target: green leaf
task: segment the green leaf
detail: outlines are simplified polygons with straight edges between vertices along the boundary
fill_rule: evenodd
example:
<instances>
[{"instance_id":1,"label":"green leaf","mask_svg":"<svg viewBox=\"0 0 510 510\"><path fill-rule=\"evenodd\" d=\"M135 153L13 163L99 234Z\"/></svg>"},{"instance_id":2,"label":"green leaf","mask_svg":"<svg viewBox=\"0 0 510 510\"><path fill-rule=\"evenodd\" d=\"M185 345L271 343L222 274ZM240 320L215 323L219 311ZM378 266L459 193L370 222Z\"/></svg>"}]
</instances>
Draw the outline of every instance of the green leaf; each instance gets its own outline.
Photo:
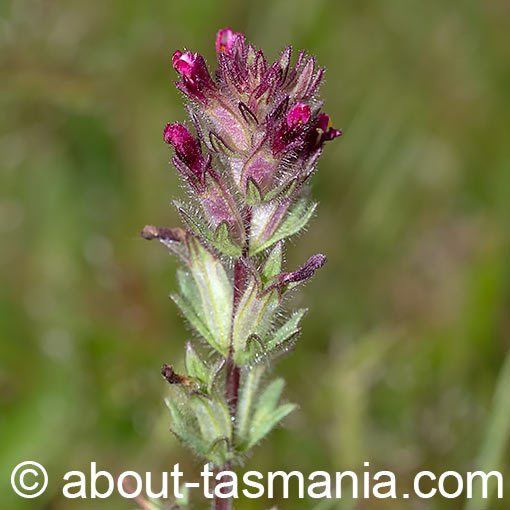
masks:
<instances>
[{"instance_id":1,"label":"green leaf","mask_svg":"<svg viewBox=\"0 0 510 510\"><path fill-rule=\"evenodd\" d=\"M251 206L255 205L259 203L263 200L263 196L261 191L257 184L253 178L249 177L247 181L246 196L246 203Z\"/></svg>"},{"instance_id":2,"label":"green leaf","mask_svg":"<svg viewBox=\"0 0 510 510\"><path fill-rule=\"evenodd\" d=\"M197 314L191 303L181 296L177 294L171 294L170 297L178 307L185 318L202 337L215 349L219 351L223 348L221 345L217 344L215 338L211 333L205 324Z\"/></svg>"},{"instance_id":3,"label":"green leaf","mask_svg":"<svg viewBox=\"0 0 510 510\"><path fill-rule=\"evenodd\" d=\"M218 397L208 399L200 395L193 395L190 399L190 403L197 420L202 438L208 445L206 457L218 466L224 463L229 459L229 446L232 436L232 427L230 414L226 405L223 400Z\"/></svg>"},{"instance_id":4,"label":"green leaf","mask_svg":"<svg viewBox=\"0 0 510 510\"><path fill-rule=\"evenodd\" d=\"M259 398L254 416L254 421L259 420L263 420L264 417L273 412L276 408L284 387L284 381L282 378L278 378L269 384Z\"/></svg>"},{"instance_id":5,"label":"green leaf","mask_svg":"<svg viewBox=\"0 0 510 510\"><path fill-rule=\"evenodd\" d=\"M218 226L216 230L215 237L213 244L218 250L227 255L231 257L237 258L242 255L242 250L240 246L233 242L230 233L227 221L222 221Z\"/></svg>"},{"instance_id":6,"label":"green leaf","mask_svg":"<svg viewBox=\"0 0 510 510\"><path fill-rule=\"evenodd\" d=\"M187 443L190 447L198 453L205 456L208 451L208 443L202 439L197 432L193 424L189 420L185 420L176 403L169 399L165 399L165 402L170 412L172 421L171 428L172 432L183 441Z\"/></svg>"},{"instance_id":7,"label":"green leaf","mask_svg":"<svg viewBox=\"0 0 510 510\"><path fill-rule=\"evenodd\" d=\"M265 370L265 366L261 364L251 368L247 368L243 370L241 384L241 388L237 410L236 419L236 428L235 439L237 444L237 448L241 451L245 450L249 440L250 419L253 413L253 407L256 395L260 382L261 376Z\"/></svg>"},{"instance_id":8,"label":"green leaf","mask_svg":"<svg viewBox=\"0 0 510 510\"><path fill-rule=\"evenodd\" d=\"M203 383L207 383L209 378L209 372L207 368L195 350L190 342L186 343L185 363L186 369L188 376L198 380Z\"/></svg>"},{"instance_id":9,"label":"green leaf","mask_svg":"<svg viewBox=\"0 0 510 510\"><path fill-rule=\"evenodd\" d=\"M249 440L247 449L252 447L264 437L286 416L297 407L293 404L287 404L277 407L283 389L284 383L282 379L278 379L269 384L268 386L260 396L254 413L250 423Z\"/></svg>"},{"instance_id":10,"label":"green leaf","mask_svg":"<svg viewBox=\"0 0 510 510\"><path fill-rule=\"evenodd\" d=\"M271 325L274 314L278 306L280 301L278 293L276 289L263 296L259 294L259 286L254 277L252 277L237 307L233 322L232 335L234 354L234 360L238 365L243 365L252 361L257 351L256 343L248 344L248 339L254 335L259 338L264 338Z\"/></svg>"},{"instance_id":11,"label":"green leaf","mask_svg":"<svg viewBox=\"0 0 510 510\"><path fill-rule=\"evenodd\" d=\"M242 248L232 240L228 224L226 221L220 223L214 232L209 227L207 224L189 213L182 205L177 202L176 205L183 220L186 224L189 230L205 240L220 252L231 257L240 257L242 253Z\"/></svg>"},{"instance_id":12,"label":"green leaf","mask_svg":"<svg viewBox=\"0 0 510 510\"><path fill-rule=\"evenodd\" d=\"M283 344L290 339L295 336L300 332L299 324L306 311L304 308L293 313L289 320L282 325L275 333L273 333L265 343L266 348L268 352L274 349Z\"/></svg>"},{"instance_id":13,"label":"green leaf","mask_svg":"<svg viewBox=\"0 0 510 510\"><path fill-rule=\"evenodd\" d=\"M249 449L256 445L263 438L290 413L295 410L297 406L294 404L289 403L281 406L263 420L265 421L258 421L254 423L250 437L250 441L247 448Z\"/></svg>"},{"instance_id":14,"label":"green leaf","mask_svg":"<svg viewBox=\"0 0 510 510\"><path fill-rule=\"evenodd\" d=\"M207 384L207 391L210 393L212 389L218 375L221 370L224 366L225 364L225 360L223 359L219 359L209 367L208 379Z\"/></svg>"},{"instance_id":15,"label":"green leaf","mask_svg":"<svg viewBox=\"0 0 510 510\"><path fill-rule=\"evenodd\" d=\"M190 214L180 202L176 201L174 203L178 210L179 214L190 230L199 236L203 237L207 240L211 242L214 240L214 233L208 228L207 224L197 219L196 215Z\"/></svg>"},{"instance_id":16,"label":"green leaf","mask_svg":"<svg viewBox=\"0 0 510 510\"><path fill-rule=\"evenodd\" d=\"M188 241L191 261L190 269L200 296L200 304L201 314L214 341L211 345L223 355L227 355L230 342L230 329L232 317L232 305L233 297L232 285L220 261L195 238L191 237Z\"/></svg>"},{"instance_id":17,"label":"green leaf","mask_svg":"<svg viewBox=\"0 0 510 510\"><path fill-rule=\"evenodd\" d=\"M196 331L212 346L217 350L222 347L216 343L215 338L207 327L202 309L202 299L199 290L191 273L179 269L177 272L177 281L181 294L175 294L169 295L181 311L184 316Z\"/></svg>"},{"instance_id":18,"label":"green leaf","mask_svg":"<svg viewBox=\"0 0 510 510\"><path fill-rule=\"evenodd\" d=\"M275 234L276 240L280 240L295 234L305 227L312 216L318 204L316 203L311 203L305 198L298 200L293 208L279 227Z\"/></svg>"},{"instance_id":19,"label":"green leaf","mask_svg":"<svg viewBox=\"0 0 510 510\"><path fill-rule=\"evenodd\" d=\"M508 455L508 449L510 442L510 351L509 349L502 366L496 384L493 396L492 409L489 415L485 433L481 442L481 447L476 464L477 469L487 473L493 470L503 471L507 465ZM483 499L480 495L482 492L481 479L477 478L474 482L474 498L468 500L465 509L470 510L485 510L491 505L491 501L495 499L494 490L494 485L489 486L488 497Z\"/></svg>"},{"instance_id":20,"label":"green leaf","mask_svg":"<svg viewBox=\"0 0 510 510\"><path fill-rule=\"evenodd\" d=\"M269 254L261 269L261 278L263 283L265 284L282 271L283 259L283 243L278 242L273 248Z\"/></svg>"},{"instance_id":21,"label":"green leaf","mask_svg":"<svg viewBox=\"0 0 510 510\"><path fill-rule=\"evenodd\" d=\"M264 198L265 201L269 201L274 199L278 197L290 197L297 187L298 181L295 177L289 182L284 182L279 186L272 190L267 193Z\"/></svg>"},{"instance_id":22,"label":"green leaf","mask_svg":"<svg viewBox=\"0 0 510 510\"><path fill-rule=\"evenodd\" d=\"M185 485L187 484L184 484L178 488L181 495L184 497L180 498L176 498L176 501L178 505L178 508L183 510L189 507L190 503L190 489ZM161 507L161 510L167 510L169 506L165 505L164 507Z\"/></svg>"},{"instance_id":23,"label":"green leaf","mask_svg":"<svg viewBox=\"0 0 510 510\"><path fill-rule=\"evenodd\" d=\"M279 201L275 200L271 202L265 202L252 207L251 211L250 228L250 253L257 251L258 247L263 245L267 240L271 239L278 227L285 217L291 204L290 200Z\"/></svg>"},{"instance_id":24,"label":"green leaf","mask_svg":"<svg viewBox=\"0 0 510 510\"><path fill-rule=\"evenodd\" d=\"M277 242L293 235L302 230L307 224L311 218L317 206L317 203L310 203L305 198L298 200L292 210L288 213L283 221L278 227L271 238L259 244L250 245L250 254L254 255L270 247Z\"/></svg>"},{"instance_id":25,"label":"green leaf","mask_svg":"<svg viewBox=\"0 0 510 510\"><path fill-rule=\"evenodd\" d=\"M170 412L173 426L177 432L185 429L185 425L183 417L178 408L177 404L170 399L165 399L165 402Z\"/></svg>"},{"instance_id":26,"label":"green leaf","mask_svg":"<svg viewBox=\"0 0 510 510\"><path fill-rule=\"evenodd\" d=\"M148 500L147 501L143 501L143 510L166 510L164 504L161 502L153 498L148 498Z\"/></svg>"},{"instance_id":27,"label":"green leaf","mask_svg":"<svg viewBox=\"0 0 510 510\"><path fill-rule=\"evenodd\" d=\"M218 397L209 399L201 395L196 394L191 397L190 401L198 422L203 438L210 443L221 437L231 438L231 419L227 407L223 401Z\"/></svg>"}]
</instances>

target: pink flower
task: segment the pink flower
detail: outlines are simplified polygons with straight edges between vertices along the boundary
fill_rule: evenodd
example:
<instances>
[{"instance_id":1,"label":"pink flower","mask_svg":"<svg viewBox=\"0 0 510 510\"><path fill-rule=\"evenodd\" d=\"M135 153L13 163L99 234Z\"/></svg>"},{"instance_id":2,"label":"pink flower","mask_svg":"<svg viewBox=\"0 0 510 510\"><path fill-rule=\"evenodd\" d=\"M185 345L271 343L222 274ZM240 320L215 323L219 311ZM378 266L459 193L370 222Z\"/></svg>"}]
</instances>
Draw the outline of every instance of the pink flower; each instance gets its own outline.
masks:
<instances>
[{"instance_id":1,"label":"pink flower","mask_svg":"<svg viewBox=\"0 0 510 510\"><path fill-rule=\"evenodd\" d=\"M329 116L320 112L321 104L317 92L325 72L317 63L314 57L307 58L305 51L298 52L295 64L291 62L291 47L286 48L275 62L268 61L263 52L246 41L243 34L234 32L230 27L218 31L215 42L219 69L210 74L203 56L190 50L176 50L172 57L172 65L180 78L176 85L190 100L189 111L198 135L192 135L181 123L167 124L164 134L165 142L175 147L174 164L187 181L205 213L209 225L216 226L225 220L231 228L232 237L238 239L250 236L257 226L266 225L257 242L268 242L291 211L295 198L313 173L324 143L341 135L340 131L331 127ZM252 225L242 234L240 213L231 211L240 211L251 216Z\"/></svg>"},{"instance_id":2,"label":"pink flower","mask_svg":"<svg viewBox=\"0 0 510 510\"><path fill-rule=\"evenodd\" d=\"M240 33L234 33L230 28L226 28L218 31L216 39L216 49L218 54L226 53L230 53L237 39L242 38L244 42L244 35Z\"/></svg>"},{"instance_id":3,"label":"pink flower","mask_svg":"<svg viewBox=\"0 0 510 510\"><path fill-rule=\"evenodd\" d=\"M204 161L201 152L199 143L197 139L193 137L191 133L180 123L175 123L171 124L167 124L164 130L164 139L166 143L173 146L177 155L193 173L197 178L201 179L203 173Z\"/></svg>"},{"instance_id":4,"label":"pink flower","mask_svg":"<svg viewBox=\"0 0 510 510\"><path fill-rule=\"evenodd\" d=\"M329 116L325 113L320 113L308 135L307 140L307 149L310 153L321 147L324 142L332 140L342 135L342 131L332 128Z\"/></svg>"},{"instance_id":5,"label":"pink flower","mask_svg":"<svg viewBox=\"0 0 510 510\"><path fill-rule=\"evenodd\" d=\"M290 110L281 124L276 133L273 144L273 151L276 153L280 153L284 151L288 151L292 149L296 149L304 145L304 138L306 125L311 121L311 111L309 106L303 103L299 103Z\"/></svg>"},{"instance_id":6,"label":"pink flower","mask_svg":"<svg viewBox=\"0 0 510 510\"><path fill-rule=\"evenodd\" d=\"M197 58L197 54L194 54L189 51L183 53L178 50L173 54L172 60L172 64L175 70L180 74L189 79L192 79L193 73Z\"/></svg>"},{"instance_id":7,"label":"pink flower","mask_svg":"<svg viewBox=\"0 0 510 510\"><path fill-rule=\"evenodd\" d=\"M311 117L311 111L309 106L303 103L299 103L299 104L292 108L287 115L286 120L287 125L290 130L294 130L304 124L306 124L310 121Z\"/></svg>"},{"instance_id":8,"label":"pink flower","mask_svg":"<svg viewBox=\"0 0 510 510\"><path fill-rule=\"evenodd\" d=\"M204 58L197 53L193 53L189 51L182 52L178 50L172 55L172 66L182 77L182 81L177 83L177 87L190 98L197 99L203 103L207 103L207 99L216 88L207 68Z\"/></svg>"}]
</instances>

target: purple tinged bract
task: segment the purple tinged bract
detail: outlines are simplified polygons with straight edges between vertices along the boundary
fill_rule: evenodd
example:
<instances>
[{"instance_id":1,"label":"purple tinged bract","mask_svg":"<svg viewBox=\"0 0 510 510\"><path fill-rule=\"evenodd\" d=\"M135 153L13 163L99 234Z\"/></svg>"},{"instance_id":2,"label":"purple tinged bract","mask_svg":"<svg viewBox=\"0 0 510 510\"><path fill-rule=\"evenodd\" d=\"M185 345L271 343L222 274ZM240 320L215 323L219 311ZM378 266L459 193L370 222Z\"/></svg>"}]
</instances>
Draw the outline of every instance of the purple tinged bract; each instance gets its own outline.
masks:
<instances>
[{"instance_id":1,"label":"purple tinged bract","mask_svg":"<svg viewBox=\"0 0 510 510\"><path fill-rule=\"evenodd\" d=\"M286 48L275 62L268 61L262 51L246 41L244 35L225 27L216 34L218 68L212 77L202 56L189 50L175 51L171 64L179 76L177 87L186 96L191 123L187 125L178 122L167 124L164 129L164 140L173 150L172 160L189 190L186 199L175 203L186 228L146 226L141 235L146 239L157 239L185 264L177 276L179 292L171 297L196 333L213 350L205 356L187 344L184 374L177 373L170 364L163 364L162 374L175 392L167 402L172 416L172 432L221 471L235 464L295 407L288 403L279 404L282 384L276 380L264 389L258 383L270 360L292 346L300 332L300 321L306 310L299 310L283 321L282 305L287 294L311 277L327 260L321 253L314 255L293 272L284 271L285 244L288 239L305 230L316 209L307 189L325 143L341 135L340 131L332 127L329 116L321 110L323 104L317 94L325 71L302 50L293 63L291 47ZM213 508L231 509L229 500L217 497Z\"/></svg>"},{"instance_id":2,"label":"purple tinged bract","mask_svg":"<svg viewBox=\"0 0 510 510\"><path fill-rule=\"evenodd\" d=\"M188 50L174 52L171 65L180 76L177 86L190 100L190 113L198 136L193 135L181 123L167 124L164 134L165 141L175 148L176 156L173 161L196 195L210 225L215 226L224 221L229 226L231 238L241 243L267 243L278 230L314 169L324 143L341 135L340 131L332 127L329 116L320 111L321 104L317 92L324 75L324 69L318 66L314 57L307 57L304 51L299 52L295 64L291 63L292 50L288 46L274 63L270 63L261 50L246 42L244 35L225 27L216 34L216 46L218 67L213 80L202 55ZM249 204L249 223L238 220L246 215Z\"/></svg>"}]
</instances>

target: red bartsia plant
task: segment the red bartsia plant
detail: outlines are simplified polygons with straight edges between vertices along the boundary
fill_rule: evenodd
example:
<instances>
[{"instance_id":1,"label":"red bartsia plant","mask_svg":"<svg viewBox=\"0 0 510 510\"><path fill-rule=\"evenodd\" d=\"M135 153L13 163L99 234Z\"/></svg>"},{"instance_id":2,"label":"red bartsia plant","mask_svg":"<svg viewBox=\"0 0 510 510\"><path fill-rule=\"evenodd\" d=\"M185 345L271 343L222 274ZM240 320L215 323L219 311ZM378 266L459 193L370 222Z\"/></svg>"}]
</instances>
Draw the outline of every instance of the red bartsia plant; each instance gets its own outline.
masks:
<instances>
[{"instance_id":1,"label":"red bartsia plant","mask_svg":"<svg viewBox=\"0 0 510 510\"><path fill-rule=\"evenodd\" d=\"M190 200L175 203L186 228L145 227L142 234L146 239L157 239L182 260L183 268L178 271L179 293L171 296L200 339L211 348L205 358L190 342L186 347L185 361L186 375L177 374L171 366L164 365L162 372L174 392L167 402L171 415L173 433L218 469L230 466L241 458L295 407L291 404L279 404L284 382L279 378L260 390L263 373L274 356L294 343L300 332L300 321L306 311L298 310L282 321L281 306L289 291L312 276L327 260L323 254L314 255L295 271L283 272L284 246L287 239L304 229L317 207L306 191L325 143L341 135L340 131L331 127L329 116L321 111L322 103L316 96L325 71L302 50L291 64L291 47L286 48L274 63L268 63L262 51L245 41L244 35L226 28L218 32L216 40L218 68L213 79L203 57L190 51L175 51L171 64L180 77L176 87L187 97L190 122L168 124L164 130L164 141L174 149L173 162L189 190ZM229 501L216 499L215 508L229 508Z\"/></svg>"}]
</instances>

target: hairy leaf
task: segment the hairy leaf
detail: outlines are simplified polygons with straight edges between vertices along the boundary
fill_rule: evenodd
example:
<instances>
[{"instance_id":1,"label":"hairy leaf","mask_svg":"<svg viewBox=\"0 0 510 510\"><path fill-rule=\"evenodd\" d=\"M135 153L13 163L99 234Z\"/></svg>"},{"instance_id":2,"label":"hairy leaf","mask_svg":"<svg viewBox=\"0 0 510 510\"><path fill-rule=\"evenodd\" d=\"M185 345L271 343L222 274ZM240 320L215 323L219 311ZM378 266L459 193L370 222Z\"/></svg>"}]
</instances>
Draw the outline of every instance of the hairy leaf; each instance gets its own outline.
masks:
<instances>
[{"instance_id":1,"label":"hairy leaf","mask_svg":"<svg viewBox=\"0 0 510 510\"><path fill-rule=\"evenodd\" d=\"M261 276L263 284L265 284L282 271L283 259L283 242L278 242L273 248L270 252L261 269Z\"/></svg>"},{"instance_id":2,"label":"hairy leaf","mask_svg":"<svg viewBox=\"0 0 510 510\"><path fill-rule=\"evenodd\" d=\"M262 194L258 186L251 176L247 181L246 198L246 203L252 206L257 204L261 202L263 198Z\"/></svg>"},{"instance_id":3,"label":"hairy leaf","mask_svg":"<svg viewBox=\"0 0 510 510\"><path fill-rule=\"evenodd\" d=\"M185 317L195 330L212 346L217 349L221 347L217 342L206 324L204 315L202 311L202 301L199 290L191 274L182 270L178 270L177 274L177 278L181 294L173 294L169 297L174 301Z\"/></svg>"},{"instance_id":4,"label":"hairy leaf","mask_svg":"<svg viewBox=\"0 0 510 510\"><path fill-rule=\"evenodd\" d=\"M299 324L306 311L307 310L301 309L296 312L278 329L271 335L265 343L266 350L269 352L288 341L290 339L296 336L300 331Z\"/></svg>"},{"instance_id":5,"label":"hairy leaf","mask_svg":"<svg viewBox=\"0 0 510 510\"><path fill-rule=\"evenodd\" d=\"M207 383L209 376L209 372L207 368L190 342L188 342L186 346L185 360L185 364L188 376L196 379L203 383Z\"/></svg>"},{"instance_id":6,"label":"hairy leaf","mask_svg":"<svg viewBox=\"0 0 510 510\"><path fill-rule=\"evenodd\" d=\"M220 261L208 250L202 246L198 240L191 237L189 241L190 259L190 269L200 295L201 314L214 340L212 346L225 356L227 355L230 341L230 330L232 310L232 285Z\"/></svg>"},{"instance_id":7,"label":"hairy leaf","mask_svg":"<svg viewBox=\"0 0 510 510\"><path fill-rule=\"evenodd\" d=\"M248 344L249 337L264 338L271 325L272 319L280 301L278 293L276 289L264 295L259 295L259 286L255 278L252 277L237 307L234 319L232 332L234 355L234 361L238 364L242 365L250 362L257 350L256 344Z\"/></svg>"},{"instance_id":8,"label":"hairy leaf","mask_svg":"<svg viewBox=\"0 0 510 510\"><path fill-rule=\"evenodd\" d=\"M215 465L220 465L227 461L229 457L229 447L232 435L232 431L231 418L226 404L217 396L214 398L209 399L200 395L193 395L190 399L190 403L197 420L203 440L207 442L208 446L207 456Z\"/></svg>"},{"instance_id":9,"label":"hairy leaf","mask_svg":"<svg viewBox=\"0 0 510 510\"><path fill-rule=\"evenodd\" d=\"M219 224L216 230L214 241L212 243L220 252L232 257L237 258L241 256L242 252L241 247L232 241L228 225L226 221Z\"/></svg>"},{"instance_id":10,"label":"hairy leaf","mask_svg":"<svg viewBox=\"0 0 510 510\"><path fill-rule=\"evenodd\" d=\"M294 207L287 214L276 229L270 238L262 242L256 241L250 245L250 254L253 255L262 251L270 247L277 242L293 235L302 230L307 224L311 218L317 206L317 203L310 203L304 198L297 201Z\"/></svg>"},{"instance_id":11,"label":"hairy leaf","mask_svg":"<svg viewBox=\"0 0 510 510\"><path fill-rule=\"evenodd\" d=\"M202 455L206 455L208 450L208 443L202 439L192 423L188 420L186 420L175 402L170 399L165 399L165 402L170 412L172 421L171 429L174 434L183 441L189 444L189 446Z\"/></svg>"},{"instance_id":12,"label":"hairy leaf","mask_svg":"<svg viewBox=\"0 0 510 510\"><path fill-rule=\"evenodd\" d=\"M284 404L278 408L278 402L283 391L284 381L281 379L277 379L270 383L258 399L257 405L250 423L248 449L252 447L266 435L286 416L297 407L293 404Z\"/></svg>"},{"instance_id":13,"label":"hairy leaf","mask_svg":"<svg viewBox=\"0 0 510 510\"><path fill-rule=\"evenodd\" d=\"M265 369L265 365L258 365L250 369L243 370L241 382L241 388L236 417L236 428L235 439L239 450L243 451L246 447L249 441L250 419L253 413L253 408L261 377Z\"/></svg>"}]
</instances>

